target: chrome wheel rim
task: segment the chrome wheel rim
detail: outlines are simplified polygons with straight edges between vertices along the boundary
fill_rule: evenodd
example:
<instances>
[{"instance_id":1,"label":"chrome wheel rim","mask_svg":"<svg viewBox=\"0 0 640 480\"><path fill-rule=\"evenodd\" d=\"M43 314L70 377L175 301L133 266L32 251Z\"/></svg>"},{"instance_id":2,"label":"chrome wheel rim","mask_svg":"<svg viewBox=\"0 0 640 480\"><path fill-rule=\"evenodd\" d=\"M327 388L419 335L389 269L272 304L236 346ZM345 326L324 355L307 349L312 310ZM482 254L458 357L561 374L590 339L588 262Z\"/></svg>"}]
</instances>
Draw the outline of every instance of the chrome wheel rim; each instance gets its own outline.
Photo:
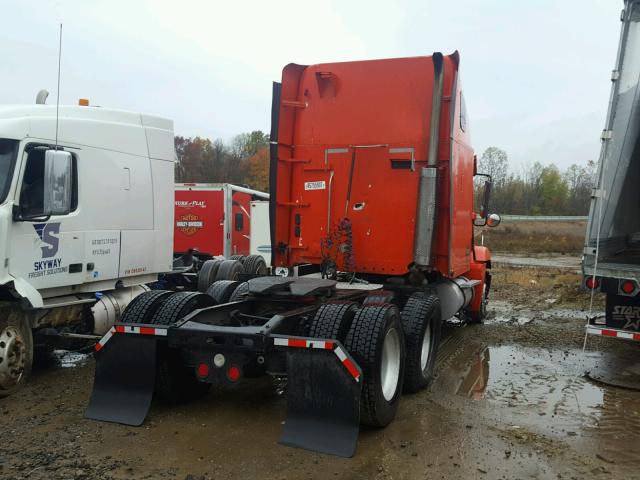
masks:
<instances>
[{"instance_id":1,"label":"chrome wheel rim","mask_svg":"<svg viewBox=\"0 0 640 480\"><path fill-rule=\"evenodd\" d=\"M421 351L421 355L420 359L421 365L421 370L424 372L427 366L431 349L431 323L429 323L426 328L424 333Z\"/></svg>"},{"instance_id":2,"label":"chrome wheel rim","mask_svg":"<svg viewBox=\"0 0 640 480\"><path fill-rule=\"evenodd\" d=\"M8 389L18 384L24 372L26 361L26 344L20 332L16 327L8 326L0 334L0 389Z\"/></svg>"},{"instance_id":3,"label":"chrome wheel rim","mask_svg":"<svg viewBox=\"0 0 640 480\"><path fill-rule=\"evenodd\" d=\"M398 331L394 328L390 328L386 335L383 344L381 366L381 383L383 395L386 401L391 401L395 395L398 387L400 373L401 353L400 337Z\"/></svg>"}]
</instances>

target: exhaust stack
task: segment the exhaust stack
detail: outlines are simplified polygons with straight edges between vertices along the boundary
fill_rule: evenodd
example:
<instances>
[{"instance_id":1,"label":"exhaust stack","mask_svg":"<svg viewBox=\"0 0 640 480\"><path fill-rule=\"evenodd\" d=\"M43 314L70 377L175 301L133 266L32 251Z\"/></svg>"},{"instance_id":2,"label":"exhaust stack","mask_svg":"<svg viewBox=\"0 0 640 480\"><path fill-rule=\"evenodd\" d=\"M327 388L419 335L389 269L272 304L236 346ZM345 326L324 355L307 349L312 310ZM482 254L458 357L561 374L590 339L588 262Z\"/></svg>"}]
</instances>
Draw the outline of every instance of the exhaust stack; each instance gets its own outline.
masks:
<instances>
[{"instance_id":1,"label":"exhaust stack","mask_svg":"<svg viewBox=\"0 0 640 480\"><path fill-rule=\"evenodd\" d=\"M440 117L443 87L443 57L441 53L435 52L432 57L434 66L434 85L432 99L432 107L430 125L430 132L427 167L422 168L421 172L419 190L418 208L416 222L414 254L414 262L420 266L428 266L432 264L432 250L436 219L437 158L438 154Z\"/></svg>"}]
</instances>

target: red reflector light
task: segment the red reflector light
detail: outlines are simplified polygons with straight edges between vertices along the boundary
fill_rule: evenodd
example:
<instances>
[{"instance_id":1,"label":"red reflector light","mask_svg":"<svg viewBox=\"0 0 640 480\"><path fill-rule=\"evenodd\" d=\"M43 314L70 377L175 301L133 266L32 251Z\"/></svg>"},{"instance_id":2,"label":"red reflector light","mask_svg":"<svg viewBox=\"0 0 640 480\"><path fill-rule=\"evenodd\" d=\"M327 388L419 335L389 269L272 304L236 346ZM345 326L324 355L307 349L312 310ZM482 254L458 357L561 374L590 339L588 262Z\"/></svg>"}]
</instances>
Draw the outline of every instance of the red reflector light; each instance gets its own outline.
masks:
<instances>
[{"instance_id":1,"label":"red reflector light","mask_svg":"<svg viewBox=\"0 0 640 480\"><path fill-rule=\"evenodd\" d=\"M595 289L599 287L600 283L600 281L592 276L591 276L586 279L585 284L588 289Z\"/></svg>"},{"instance_id":2,"label":"red reflector light","mask_svg":"<svg viewBox=\"0 0 640 480\"><path fill-rule=\"evenodd\" d=\"M197 375L202 378L205 378L209 376L209 365L205 363L200 363L197 368Z\"/></svg>"},{"instance_id":3,"label":"red reflector light","mask_svg":"<svg viewBox=\"0 0 640 480\"><path fill-rule=\"evenodd\" d=\"M629 280L625 280L621 285L621 289L625 294L629 294L633 293L636 288L635 283Z\"/></svg>"},{"instance_id":4,"label":"red reflector light","mask_svg":"<svg viewBox=\"0 0 640 480\"><path fill-rule=\"evenodd\" d=\"M227 376L229 380L234 382L240 379L241 373L240 369L237 366L233 365L228 368L227 372Z\"/></svg>"}]
</instances>

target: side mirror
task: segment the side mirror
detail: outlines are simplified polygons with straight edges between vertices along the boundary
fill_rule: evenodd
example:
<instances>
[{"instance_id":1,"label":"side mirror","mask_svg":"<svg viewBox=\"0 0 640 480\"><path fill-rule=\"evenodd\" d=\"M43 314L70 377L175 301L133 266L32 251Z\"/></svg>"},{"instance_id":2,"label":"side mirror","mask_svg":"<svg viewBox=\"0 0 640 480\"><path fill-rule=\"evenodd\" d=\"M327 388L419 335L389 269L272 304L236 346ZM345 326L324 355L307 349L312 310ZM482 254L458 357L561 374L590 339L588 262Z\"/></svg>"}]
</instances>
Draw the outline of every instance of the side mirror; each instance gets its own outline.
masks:
<instances>
[{"instance_id":1,"label":"side mirror","mask_svg":"<svg viewBox=\"0 0 640 480\"><path fill-rule=\"evenodd\" d=\"M501 223L501 219L500 215L499 215L495 213L488 215L488 216L486 220L486 225L489 227L496 227Z\"/></svg>"},{"instance_id":2,"label":"side mirror","mask_svg":"<svg viewBox=\"0 0 640 480\"><path fill-rule=\"evenodd\" d=\"M481 207L481 218L487 218L489 209L490 197L491 199L492 181L490 180L486 180L484 186L483 203Z\"/></svg>"},{"instance_id":3,"label":"side mirror","mask_svg":"<svg viewBox=\"0 0 640 480\"><path fill-rule=\"evenodd\" d=\"M43 213L45 216L58 215L65 215L69 213L71 209L72 171L72 157L69 152L53 150L48 150L45 152L44 173L44 180Z\"/></svg>"}]
</instances>

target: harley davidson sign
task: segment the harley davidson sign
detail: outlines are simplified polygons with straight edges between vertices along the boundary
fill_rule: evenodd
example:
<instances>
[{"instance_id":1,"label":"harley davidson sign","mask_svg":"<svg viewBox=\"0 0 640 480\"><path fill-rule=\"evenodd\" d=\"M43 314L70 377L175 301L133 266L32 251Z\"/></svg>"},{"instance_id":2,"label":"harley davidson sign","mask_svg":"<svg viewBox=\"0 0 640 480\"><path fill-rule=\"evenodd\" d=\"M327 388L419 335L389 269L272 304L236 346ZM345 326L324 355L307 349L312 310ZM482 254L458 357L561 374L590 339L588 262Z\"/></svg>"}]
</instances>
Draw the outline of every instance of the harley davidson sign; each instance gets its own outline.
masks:
<instances>
[{"instance_id":1,"label":"harley davidson sign","mask_svg":"<svg viewBox=\"0 0 640 480\"><path fill-rule=\"evenodd\" d=\"M176 226L184 235L190 236L196 233L200 229L204 227L204 222L196 215L192 213L187 213L180 216L176 222Z\"/></svg>"}]
</instances>

